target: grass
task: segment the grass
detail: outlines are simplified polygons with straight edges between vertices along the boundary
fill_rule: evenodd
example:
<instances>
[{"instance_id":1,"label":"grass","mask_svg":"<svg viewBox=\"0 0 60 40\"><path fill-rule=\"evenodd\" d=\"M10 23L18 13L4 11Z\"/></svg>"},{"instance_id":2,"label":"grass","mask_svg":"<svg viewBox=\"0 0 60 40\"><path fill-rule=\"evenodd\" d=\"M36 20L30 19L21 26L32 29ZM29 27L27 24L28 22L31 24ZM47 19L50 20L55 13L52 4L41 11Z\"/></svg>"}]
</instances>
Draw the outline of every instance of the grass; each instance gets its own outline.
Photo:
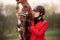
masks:
<instances>
[{"instance_id":1,"label":"grass","mask_svg":"<svg viewBox=\"0 0 60 40\"><path fill-rule=\"evenodd\" d=\"M19 33L9 33L11 34L7 34L6 37L11 38L18 38L19 37Z\"/></svg>"},{"instance_id":2,"label":"grass","mask_svg":"<svg viewBox=\"0 0 60 40\"><path fill-rule=\"evenodd\" d=\"M60 30L47 30L46 33L46 39L49 40L60 40ZM0 34L0 40L7 40L5 39L10 40L19 40L19 33L17 32L12 33L6 34L2 36Z\"/></svg>"},{"instance_id":3,"label":"grass","mask_svg":"<svg viewBox=\"0 0 60 40\"><path fill-rule=\"evenodd\" d=\"M60 30L47 30L46 32L46 36L58 37L60 37Z\"/></svg>"},{"instance_id":4,"label":"grass","mask_svg":"<svg viewBox=\"0 0 60 40\"><path fill-rule=\"evenodd\" d=\"M56 40L54 39L58 40L59 39L60 40L60 30L47 30L46 33L46 39L49 40ZM17 32L13 33L12 33L5 35L7 38L8 39L12 39L10 40L15 39L19 38L19 33Z\"/></svg>"}]
</instances>

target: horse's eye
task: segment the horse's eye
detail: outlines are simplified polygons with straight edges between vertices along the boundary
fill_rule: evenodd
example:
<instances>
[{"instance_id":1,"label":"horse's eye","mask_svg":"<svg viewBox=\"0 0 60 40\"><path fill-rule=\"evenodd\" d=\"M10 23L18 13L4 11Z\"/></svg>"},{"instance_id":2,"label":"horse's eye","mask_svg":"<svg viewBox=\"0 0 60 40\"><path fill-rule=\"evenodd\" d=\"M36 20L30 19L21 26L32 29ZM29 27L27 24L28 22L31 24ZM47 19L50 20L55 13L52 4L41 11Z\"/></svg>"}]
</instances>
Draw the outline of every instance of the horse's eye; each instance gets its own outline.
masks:
<instances>
[{"instance_id":1,"label":"horse's eye","mask_svg":"<svg viewBox=\"0 0 60 40\"><path fill-rule=\"evenodd\" d=\"M18 3L22 3L24 2L20 2Z\"/></svg>"},{"instance_id":2,"label":"horse's eye","mask_svg":"<svg viewBox=\"0 0 60 40\"><path fill-rule=\"evenodd\" d=\"M27 8L27 6L24 6L24 8Z\"/></svg>"}]
</instances>

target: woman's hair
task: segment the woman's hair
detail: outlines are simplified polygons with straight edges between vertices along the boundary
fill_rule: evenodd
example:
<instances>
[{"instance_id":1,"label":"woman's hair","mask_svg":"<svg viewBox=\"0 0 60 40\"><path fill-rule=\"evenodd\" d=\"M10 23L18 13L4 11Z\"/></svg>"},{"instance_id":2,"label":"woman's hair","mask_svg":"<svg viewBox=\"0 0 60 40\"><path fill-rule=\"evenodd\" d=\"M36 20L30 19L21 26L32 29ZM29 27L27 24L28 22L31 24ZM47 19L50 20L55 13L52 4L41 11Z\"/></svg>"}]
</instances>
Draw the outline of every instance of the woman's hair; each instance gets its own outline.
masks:
<instances>
[{"instance_id":1,"label":"woman's hair","mask_svg":"<svg viewBox=\"0 0 60 40\"><path fill-rule=\"evenodd\" d=\"M37 12L42 13L43 16L45 13L45 8L44 7L39 5L40 6L35 7L33 11Z\"/></svg>"}]
</instances>

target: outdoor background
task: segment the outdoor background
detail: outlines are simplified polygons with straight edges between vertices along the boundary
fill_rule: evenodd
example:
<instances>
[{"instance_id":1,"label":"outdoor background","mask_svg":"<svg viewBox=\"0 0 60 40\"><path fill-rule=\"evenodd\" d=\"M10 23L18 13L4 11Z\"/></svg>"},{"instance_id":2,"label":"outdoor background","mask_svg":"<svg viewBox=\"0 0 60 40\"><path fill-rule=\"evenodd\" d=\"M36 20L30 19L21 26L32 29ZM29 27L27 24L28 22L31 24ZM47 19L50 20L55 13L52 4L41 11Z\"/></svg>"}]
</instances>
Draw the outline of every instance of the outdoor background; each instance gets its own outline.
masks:
<instances>
[{"instance_id":1,"label":"outdoor background","mask_svg":"<svg viewBox=\"0 0 60 40\"><path fill-rule=\"evenodd\" d=\"M18 27L16 27L17 23L16 12L16 0L0 0L0 40L19 40L19 35L18 37L19 33L18 33L16 28ZM46 39L49 40L60 40L60 0L28 0L28 1L32 8L32 10L35 6L40 5L44 6L44 7L46 10L46 15L45 13L44 20L45 18L48 22L49 23L48 28L46 32Z\"/></svg>"}]
</instances>

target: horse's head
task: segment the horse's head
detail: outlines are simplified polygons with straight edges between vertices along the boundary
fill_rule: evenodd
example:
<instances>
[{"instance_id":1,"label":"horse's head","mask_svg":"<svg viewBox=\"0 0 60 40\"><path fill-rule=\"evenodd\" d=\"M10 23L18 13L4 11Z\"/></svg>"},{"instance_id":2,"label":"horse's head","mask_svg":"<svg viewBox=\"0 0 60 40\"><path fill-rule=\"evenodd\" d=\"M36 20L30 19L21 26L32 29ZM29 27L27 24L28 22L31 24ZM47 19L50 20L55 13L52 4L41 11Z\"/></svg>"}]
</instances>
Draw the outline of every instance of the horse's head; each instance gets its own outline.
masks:
<instances>
[{"instance_id":1,"label":"horse's head","mask_svg":"<svg viewBox=\"0 0 60 40\"><path fill-rule=\"evenodd\" d=\"M27 1L28 0L16 0L17 2L17 11L19 14L23 14L27 15L28 14L31 19L30 15L31 17L31 7Z\"/></svg>"}]
</instances>

